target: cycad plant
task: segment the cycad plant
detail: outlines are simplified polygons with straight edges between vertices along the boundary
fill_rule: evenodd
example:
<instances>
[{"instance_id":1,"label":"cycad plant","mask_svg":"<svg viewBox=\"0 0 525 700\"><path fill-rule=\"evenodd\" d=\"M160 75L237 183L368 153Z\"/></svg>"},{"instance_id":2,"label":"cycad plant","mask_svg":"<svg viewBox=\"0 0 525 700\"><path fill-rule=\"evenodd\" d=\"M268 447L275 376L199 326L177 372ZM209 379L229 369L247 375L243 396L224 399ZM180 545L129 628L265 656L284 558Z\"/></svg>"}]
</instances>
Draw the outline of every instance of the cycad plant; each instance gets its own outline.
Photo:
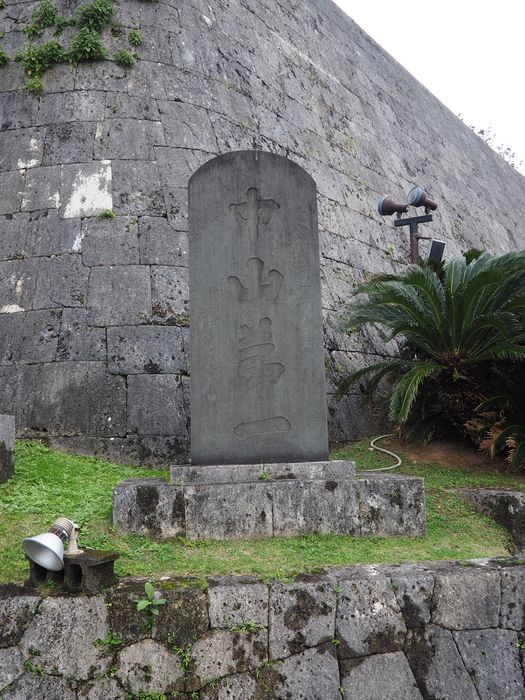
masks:
<instances>
[{"instance_id":1,"label":"cycad plant","mask_svg":"<svg viewBox=\"0 0 525 700\"><path fill-rule=\"evenodd\" d=\"M365 376L370 378L370 387L374 388L384 378L390 388L388 419L406 436L428 440L436 432L451 428L466 433L465 424L475 416L475 408L495 392L493 368L502 363L520 363L525 361L525 251L493 256L485 252L473 251L464 256L451 259L438 267L425 264L410 266L403 275L379 275L360 285L356 292L356 297L349 305L343 326L348 329L371 323L386 331L388 338L401 340L401 350L398 356L360 370L343 381L338 389L341 396L347 393L350 387Z\"/></svg>"}]
</instances>

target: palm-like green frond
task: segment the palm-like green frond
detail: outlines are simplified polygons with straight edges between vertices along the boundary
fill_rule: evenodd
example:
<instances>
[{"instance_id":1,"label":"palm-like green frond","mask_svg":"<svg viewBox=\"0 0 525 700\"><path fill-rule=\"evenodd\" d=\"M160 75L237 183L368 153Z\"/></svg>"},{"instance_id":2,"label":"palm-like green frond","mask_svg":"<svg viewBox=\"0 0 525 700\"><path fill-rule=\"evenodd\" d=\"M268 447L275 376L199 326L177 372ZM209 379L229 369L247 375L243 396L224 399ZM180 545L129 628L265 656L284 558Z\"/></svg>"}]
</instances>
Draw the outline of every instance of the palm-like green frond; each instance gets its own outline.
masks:
<instances>
[{"instance_id":1,"label":"palm-like green frond","mask_svg":"<svg viewBox=\"0 0 525 700\"><path fill-rule=\"evenodd\" d=\"M430 376L442 371L443 367L435 363L427 362L421 362L407 371L396 384L393 390L390 402L390 407L389 416L392 421L399 424L406 422L419 389L422 382Z\"/></svg>"}]
</instances>

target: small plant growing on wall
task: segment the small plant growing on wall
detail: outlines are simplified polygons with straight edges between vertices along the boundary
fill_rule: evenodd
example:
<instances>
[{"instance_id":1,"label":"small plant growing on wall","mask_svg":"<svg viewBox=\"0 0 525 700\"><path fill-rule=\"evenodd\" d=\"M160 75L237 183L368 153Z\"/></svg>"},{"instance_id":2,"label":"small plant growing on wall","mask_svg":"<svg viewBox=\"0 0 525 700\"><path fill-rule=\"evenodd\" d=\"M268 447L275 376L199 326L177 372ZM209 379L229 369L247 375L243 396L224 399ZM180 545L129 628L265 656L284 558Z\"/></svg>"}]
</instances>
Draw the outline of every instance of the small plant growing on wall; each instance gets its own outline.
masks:
<instances>
[{"instance_id":1,"label":"small plant growing on wall","mask_svg":"<svg viewBox=\"0 0 525 700\"><path fill-rule=\"evenodd\" d=\"M144 587L145 593L145 597L137 601L137 610L143 612L147 617L147 626L151 629L155 621L155 618L159 616L159 607L166 604L167 600L163 598L155 598L155 590L151 582L146 582Z\"/></svg>"},{"instance_id":2,"label":"small plant growing on wall","mask_svg":"<svg viewBox=\"0 0 525 700\"><path fill-rule=\"evenodd\" d=\"M44 87L42 78L47 70L59 63L68 63L76 65L82 62L109 59L110 55L103 42L102 33L109 26L113 36L124 36L124 28L114 20L115 8L113 0L93 0L80 6L70 17L64 17L52 0L41 0L31 16L31 21L22 29L29 42L21 49L15 53L14 59L21 64L27 76L26 89L33 94L41 94ZM135 51L131 52L126 49L119 49L111 57L120 65L126 68L132 68L140 57ZM54 38L40 43L34 43L52 30L55 38L63 34L65 27L78 27L67 45ZM131 27L128 34L128 42L136 48L143 43L141 32ZM11 59L0 46L0 67L6 65ZM5 8L5 0L0 0L0 10Z\"/></svg>"}]
</instances>

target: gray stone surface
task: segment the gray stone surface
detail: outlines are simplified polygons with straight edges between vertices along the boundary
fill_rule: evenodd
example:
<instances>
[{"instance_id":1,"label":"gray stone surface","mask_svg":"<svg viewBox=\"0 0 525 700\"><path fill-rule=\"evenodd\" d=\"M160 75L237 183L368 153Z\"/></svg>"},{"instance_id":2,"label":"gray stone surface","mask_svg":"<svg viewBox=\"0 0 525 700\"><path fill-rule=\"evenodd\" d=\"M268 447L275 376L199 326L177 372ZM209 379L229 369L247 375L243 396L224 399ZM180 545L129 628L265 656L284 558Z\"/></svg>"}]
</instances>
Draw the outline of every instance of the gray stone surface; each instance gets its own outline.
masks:
<instances>
[{"instance_id":1,"label":"gray stone surface","mask_svg":"<svg viewBox=\"0 0 525 700\"><path fill-rule=\"evenodd\" d=\"M291 161L271 154L240 151L211 160L193 175L189 185L190 235L192 410L192 464L227 464L255 462L313 461L327 459L327 442L323 363L315 184L306 172Z\"/></svg>"},{"instance_id":2,"label":"gray stone surface","mask_svg":"<svg viewBox=\"0 0 525 700\"><path fill-rule=\"evenodd\" d=\"M357 481L348 479L336 480L330 479L325 481L285 481L272 484L274 534L281 536L293 536L299 534L330 533L360 535L361 526L357 495L356 491Z\"/></svg>"},{"instance_id":3,"label":"gray stone surface","mask_svg":"<svg viewBox=\"0 0 525 700\"><path fill-rule=\"evenodd\" d=\"M183 335L180 328L175 326L121 326L108 329L107 333L108 345L108 368L113 373L126 375L137 374L177 374L186 370L186 365L183 347Z\"/></svg>"},{"instance_id":4,"label":"gray stone surface","mask_svg":"<svg viewBox=\"0 0 525 700\"><path fill-rule=\"evenodd\" d=\"M268 590L266 585L254 582L245 583L234 578L225 577L210 584L208 591L210 626L215 627L224 627L239 626L248 623L254 623L259 626L268 626Z\"/></svg>"},{"instance_id":5,"label":"gray stone surface","mask_svg":"<svg viewBox=\"0 0 525 700\"><path fill-rule=\"evenodd\" d=\"M333 648L329 644L319 648L307 650L300 654L295 655L275 664L269 671L270 687L276 697L292 697L296 700L318 700L322 698L330 698L335 700L340 696L338 670L338 664Z\"/></svg>"},{"instance_id":6,"label":"gray stone surface","mask_svg":"<svg viewBox=\"0 0 525 700\"><path fill-rule=\"evenodd\" d=\"M518 550L525 550L525 492L486 488L488 489L460 489L455 492L473 505L476 509L492 518L508 530L515 545Z\"/></svg>"},{"instance_id":7,"label":"gray stone surface","mask_svg":"<svg viewBox=\"0 0 525 700\"><path fill-rule=\"evenodd\" d=\"M193 645L191 650L192 668L192 676L190 680L190 689L196 689L221 676L239 673L261 666L267 659L267 640L266 633L260 629L253 632L234 632L227 630L215 630L206 635Z\"/></svg>"},{"instance_id":8,"label":"gray stone surface","mask_svg":"<svg viewBox=\"0 0 525 700\"><path fill-rule=\"evenodd\" d=\"M128 427L131 431L157 435L174 436L187 436L186 390L184 380L180 375L142 374L128 375L128 395L130 399L128 410Z\"/></svg>"},{"instance_id":9,"label":"gray stone surface","mask_svg":"<svg viewBox=\"0 0 525 700\"><path fill-rule=\"evenodd\" d=\"M268 698L330 700L342 697L363 700L505 700L525 697L519 624L524 601L520 584L525 564L517 558L470 561L467 566L454 562L331 568L328 573L301 574L291 583L265 583L252 576L164 577L153 581L156 596L167 599L151 626L145 614L137 609L137 601L143 598L145 579L121 579L116 587L99 596L28 596L29 588L7 584L0 586L0 693L3 698L55 700L122 700L129 696L172 694L185 700L264 700ZM433 577L440 578L442 589L450 585L450 596L458 595L457 577L465 577L466 585L472 585L472 572L501 574L503 595L499 626L449 630L427 621ZM410 628L405 630L395 596L403 597L403 613ZM101 642L111 630L115 644ZM473 595L484 595L479 586L473 588Z\"/></svg>"},{"instance_id":10,"label":"gray stone surface","mask_svg":"<svg viewBox=\"0 0 525 700\"><path fill-rule=\"evenodd\" d=\"M404 573L394 573L390 575L390 579L407 628L419 627L428 624L431 618L431 610L434 587L434 577L430 574L423 574L419 571Z\"/></svg>"},{"instance_id":11,"label":"gray stone surface","mask_svg":"<svg viewBox=\"0 0 525 700\"><path fill-rule=\"evenodd\" d=\"M22 655L19 649L15 647L13 647L6 649L0 649L0 693L11 683L24 673L24 668Z\"/></svg>"},{"instance_id":12,"label":"gray stone surface","mask_svg":"<svg viewBox=\"0 0 525 700\"><path fill-rule=\"evenodd\" d=\"M433 625L408 631L405 649L405 653L413 673L425 698L434 698L438 700L448 700L453 697L459 700L478 700L478 695L461 657L451 632Z\"/></svg>"},{"instance_id":13,"label":"gray stone surface","mask_svg":"<svg viewBox=\"0 0 525 700\"><path fill-rule=\"evenodd\" d=\"M34 595L16 595L16 592L10 591L5 592L0 589L0 648L6 648L18 644L26 627L37 608L40 602L40 598Z\"/></svg>"},{"instance_id":14,"label":"gray stone surface","mask_svg":"<svg viewBox=\"0 0 525 700\"><path fill-rule=\"evenodd\" d=\"M499 614L501 594L499 572L474 568L467 568L466 572L437 572L435 576L435 584L433 600L432 622L441 626L452 630L463 629L478 629L482 627L497 627L499 623Z\"/></svg>"},{"instance_id":15,"label":"gray stone surface","mask_svg":"<svg viewBox=\"0 0 525 700\"><path fill-rule=\"evenodd\" d=\"M270 590L269 629L269 654L272 659L285 657L302 652L307 648L330 642L334 639L337 595L331 583L325 578L319 582L287 584L275 583Z\"/></svg>"},{"instance_id":16,"label":"gray stone surface","mask_svg":"<svg viewBox=\"0 0 525 700\"><path fill-rule=\"evenodd\" d=\"M76 693L59 677L43 675L31 673L26 673L21 676L4 691L2 696L2 700L45 700L76 700Z\"/></svg>"},{"instance_id":17,"label":"gray stone surface","mask_svg":"<svg viewBox=\"0 0 525 700\"><path fill-rule=\"evenodd\" d=\"M273 533L271 487L264 482L243 484L222 484L191 486L185 486L184 491L186 514L186 537L191 540L210 539L216 540L237 538L246 539L271 537Z\"/></svg>"},{"instance_id":18,"label":"gray stone surface","mask_svg":"<svg viewBox=\"0 0 525 700\"><path fill-rule=\"evenodd\" d=\"M520 660L521 655L518 646L518 635L514 632L507 630L485 629L477 631L459 631L452 633L466 667L472 678L481 700L492 700L498 698L505 698L505 700L522 700L525 696L523 685L523 671Z\"/></svg>"},{"instance_id":19,"label":"gray stone surface","mask_svg":"<svg viewBox=\"0 0 525 700\"><path fill-rule=\"evenodd\" d=\"M193 484L236 483L257 481L290 480L337 480L355 475L355 464L352 462L340 460L321 462L283 463L267 463L206 466L195 467L191 466L171 465L171 481L176 484Z\"/></svg>"},{"instance_id":20,"label":"gray stone surface","mask_svg":"<svg viewBox=\"0 0 525 700\"><path fill-rule=\"evenodd\" d=\"M29 659L46 674L57 673L85 680L95 672L104 673L109 669L110 659L102 656L98 647L94 645L95 640L105 638L107 631L107 609L103 597L80 597L73 598L74 604L68 598L48 598L43 600L20 642L20 647L25 659ZM33 659L35 649L39 651L38 658ZM72 653L73 649L81 650L81 653Z\"/></svg>"},{"instance_id":21,"label":"gray stone surface","mask_svg":"<svg viewBox=\"0 0 525 700\"><path fill-rule=\"evenodd\" d=\"M12 415L0 415L0 483L5 483L13 476L15 469L15 417Z\"/></svg>"},{"instance_id":22,"label":"gray stone surface","mask_svg":"<svg viewBox=\"0 0 525 700\"><path fill-rule=\"evenodd\" d=\"M424 485L421 478L384 474L360 475L356 482L357 497L360 520L360 535L366 535L391 536L395 535L404 536L424 536L426 532L426 517L424 501Z\"/></svg>"},{"instance_id":23,"label":"gray stone surface","mask_svg":"<svg viewBox=\"0 0 525 700\"><path fill-rule=\"evenodd\" d=\"M182 689L184 685L183 670L180 659L175 653L170 653L165 647L150 639L142 641L127 647L119 654L118 663L117 678L133 692L137 694L141 691L145 693L168 693Z\"/></svg>"},{"instance_id":24,"label":"gray stone surface","mask_svg":"<svg viewBox=\"0 0 525 700\"><path fill-rule=\"evenodd\" d=\"M147 508L136 500L145 483L144 479L129 479L121 483L114 493L114 522L121 531L142 533L145 527L154 529L158 536L169 537L175 522L169 504L183 497L184 509L177 509L177 535L183 530L187 539L235 539L316 534L338 534L394 536L422 536L425 531L424 493L420 479L380 476L365 479L365 490L360 479L344 474L353 467L351 463L331 462L264 465L230 465L201 468L171 466L171 487L162 480L150 480L151 497ZM165 385L167 377L136 375L128 378L131 396L134 383L147 395L146 385L159 380ZM170 405L170 394L145 404L159 407L163 421L172 420L171 414L162 412ZM154 412L150 419L153 433L161 433L164 423L156 423ZM398 507L405 502L410 504L404 511ZM147 427L148 421L142 419L141 424ZM243 481L229 481L240 477Z\"/></svg>"},{"instance_id":25,"label":"gray stone surface","mask_svg":"<svg viewBox=\"0 0 525 700\"><path fill-rule=\"evenodd\" d=\"M398 651L402 649L405 639L406 627L393 590L388 579L382 576L360 578L356 577L349 580L341 580L338 585L339 593L339 601L336 619L336 638L340 640L340 650L342 658L349 658Z\"/></svg>"},{"instance_id":26,"label":"gray stone surface","mask_svg":"<svg viewBox=\"0 0 525 700\"><path fill-rule=\"evenodd\" d=\"M344 692L343 697L354 698L361 700L412 700L424 700L422 696L406 658L402 652L378 654L366 658L350 659L342 662L342 688Z\"/></svg>"},{"instance_id":27,"label":"gray stone surface","mask_svg":"<svg viewBox=\"0 0 525 700\"><path fill-rule=\"evenodd\" d=\"M101 219L97 217L82 220L82 238L77 247L82 250L82 261L84 265L89 267L103 265L134 265L139 263L139 256L137 226L136 220L130 217L116 217L112 219Z\"/></svg>"},{"instance_id":28,"label":"gray stone surface","mask_svg":"<svg viewBox=\"0 0 525 700\"><path fill-rule=\"evenodd\" d=\"M523 606L516 604L516 599L525 601L525 567L522 566L518 567L512 567L501 572L501 596L500 623L502 627L518 631L525 630L525 605Z\"/></svg>"},{"instance_id":29,"label":"gray stone surface","mask_svg":"<svg viewBox=\"0 0 525 700\"><path fill-rule=\"evenodd\" d=\"M175 537L184 535L185 529L185 508L182 490L171 487L162 479L144 479L132 479L121 482L113 491L113 526L120 532L133 532L144 535L162 537Z\"/></svg>"},{"instance_id":30,"label":"gray stone surface","mask_svg":"<svg viewBox=\"0 0 525 700\"><path fill-rule=\"evenodd\" d=\"M144 266L123 265L111 267L96 267L91 270L87 303L89 325L97 326L126 325L133 325L147 322L151 315L151 298L150 277L148 268Z\"/></svg>"}]
</instances>

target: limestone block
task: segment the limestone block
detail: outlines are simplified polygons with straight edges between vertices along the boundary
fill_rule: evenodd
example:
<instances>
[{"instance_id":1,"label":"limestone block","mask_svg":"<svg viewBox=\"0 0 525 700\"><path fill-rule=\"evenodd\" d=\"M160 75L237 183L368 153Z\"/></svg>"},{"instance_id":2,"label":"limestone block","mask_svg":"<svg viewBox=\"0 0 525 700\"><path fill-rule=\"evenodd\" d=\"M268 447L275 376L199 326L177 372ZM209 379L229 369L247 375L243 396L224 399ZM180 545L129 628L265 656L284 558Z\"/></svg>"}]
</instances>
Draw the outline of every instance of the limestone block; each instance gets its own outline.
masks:
<instances>
[{"instance_id":1,"label":"limestone block","mask_svg":"<svg viewBox=\"0 0 525 700\"><path fill-rule=\"evenodd\" d=\"M104 210L113 208L112 191L112 170L111 161L103 161L78 164L69 164L61 166L60 205L62 218L69 218L95 216ZM76 94L83 95L90 95L86 92Z\"/></svg>"},{"instance_id":2,"label":"limestone block","mask_svg":"<svg viewBox=\"0 0 525 700\"><path fill-rule=\"evenodd\" d=\"M179 375L149 374L137 374L128 376L128 429L146 434L173 436L187 436L187 415L186 392L184 383Z\"/></svg>"},{"instance_id":3,"label":"limestone block","mask_svg":"<svg viewBox=\"0 0 525 700\"><path fill-rule=\"evenodd\" d=\"M119 119L107 119L98 125L95 138L94 157L98 159L154 160L155 155L154 147L164 145L164 138L163 129L160 121L117 118Z\"/></svg>"},{"instance_id":4,"label":"limestone block","mask_svg":"<svg viewBox=\"0 0 525 700\"><path fill-rule=\"evenodd\" d=\"M63 361L71 360L80 361L106 361L106 332L104 328L88 326L86 308L68 308L62 309L60 331L57 347L57 359Z\"/></svg>"},{"instance_id":5,"label":"limestone block","mask_svg":"<svg viewBox=\"0 0 525 700\"><path fill-rule=\"evenodd\" d=\"M166 219L159 217L140 217L139 222L140 263L144 264L187 267L188 263L188 236L186 231L177 231L169 225Z\"/></svg>"},{"instance_id":6,"label":"limestone block","mask_svg":"<svg viewBox=\"0 0 525 700\"><path fill-rule=\"evenodd\" d=\"M110 92L106 96L106 105L105 118L110 118L118 115L122 118L133 118L159 120L159 113L156 101L153 99L147 99L117 92L114 93Z\"/></svg>"},{"instance_id":7,"label":"limestone block","mask_svg":"<svg viewBox=\"0 0 525 700\"><path fill-rule=\"evenodd\" d=\"M402 649L406 632L406 627L397 601L389 580L382 576L357 578L338 581L339 601L336 619L336 637L341 643L339 648L342 658L347 658L398 651Z\"/></svg>"},{"instance_id":8,"label":"limestone block","mask_svg":"<svg viewBox=\"0 0 525 700\"><path fill-rule=\"evenodd\" d=\"M40 266L38 260L25 259L0 262L0 314L21 312L32 307L34 292Z\"/></svg>"},{"instance_id":9,"label":"limestone block","mask_svg":"<svg viewBox=\"0 0 525 700\"><path fill-rule=\"evenodd\" d=\"M163 189L163 194L166 205L167 216L169 225L175 230L180 231L188 231L188 192L187 188L178 188L165 186Z\"/></svg>"},{"instance_id":10,"label":"limestone block","mask_svg":"<svg viewBox=\"0 0 525 700\"><path fill-rule=\"evenodd\" d=\"M150 639L146 639L123 649L119 654L118 663L117 678L134 693L145 692L164 694L181 690L184 685L184 674L180 658L174 653L169 651L162 645Z\"/></svg>"},{"instance_id":11,"label":"limestone block","mask_svg":"<svg viewBox=\"0 0 525 700\"><path fill-rule=\"evenodd\" d=\"M21 210L20 209L24 187L24 175L19 170L0 174L0 190L3 194L0 204L0 215L5 214L13 214Z\"/></svg>"},{"instance_id":12,"label":"limestone block","mask_svg":"<svg viewBox=\"0 0 525 700\"><path fill-rule=\"evenodd\" d=\"M243 483L263 480L268 481L303 480L320 480L333 481L352 477L355 473L355 464L349 461L341 460L322 462L263 463L205 466L184 466L172 465L171 470L171 478L173 483L180 484L186 484Z\"/></svg>"},{"instance_id":13,"label":"limestone block","mask_svg":"<svg viewBox=\"0 0 525 700\"><path fill-rule=\"evenodd\" d=\"M59 217L57 210L51 209L50 210L33 212L30 216L27 228L26 250L28 255L41 256L61 255L66 253L77 252L78 242L81 238L80 219L63 219Z\"/></svg>"},{"instance_id":14,"label":"limestone block","mask_svg":"<svg viewBox=\"0 0 525 700\"><path fill-rule=\"evenodd\" d=\"M15 469L15 417L11 415L0 415L0 483L5 483L13 476Z\"/></svg>"},{"instance_id":15,"label":"limestone block","mask_svg":"<svg viewBox=\"0 0 525 700\"><path fill-rule=\"evenodd\" d=\"M91 162L93 158L93 149L96 125L92 122L68 122L57 124L50 124L47 129L43 151L42 165Z\"/></svg>"},{"instance_id":16,"label":"limestone block","mask_svg":"<svg viewBox=\"0 0 525 700\"><path fill-rule=\"evenodd\" d=\"M97 680L86 684L77 691L77 700L126 700L126 693L119 685L115 679L111 678L102 678L101 680Z\"/></svg>"},{"instance_id":17,"label":"limestone block","mask_svg":"<svg viewBox=\"0 0 525 700\"><path fill-rule=\"evenodd\" d=\"M22 655L18 648L14 647L4 649L0 649L0 692L1 692L16 679L24 673L24 668Z\"/></svg>"},{"instance_id":18,"label":"limestone block","mask_svg":"<svg viewBox=\"0 0 525 700\"><path fill-rule=\"evenodd\" d=\"M43 600L20 642L20 647L25 659L32 659L31 652L36 649L40 652L37 659L32 662L46 673L57 673L85 680L96 673L103 673L109 669L110 659L101 655L99 648L94 645L95 640L104 638L107 632L107 610L104 599L98 596L93 597L49 598ZM82 653L71 653L76 649Z\"/></svg>"},{"instance_id":19,"label":"limestone block","mask_svg":"<svg viewBox=\"0 0 525 700\"><path fill-rule=\"evenodd\" d=\"M82 263L87 266L108 265L133 265L139 263L139 257L137 227L136 221L130 217L119 217L112 219L88 218L82 220L82 239L78 247L82 249Z\"/></svg>"},{"instance_id":20,"label":"limestone block","mask_svg":"<svg viewBox=\"0 0 525 700\"><path fill-rule=\"evenodd\" d=\"M342 534L359 534L361 526L356 489L356 481L347 479L339 480L330 479L325 481L300 481L296 480L284 481L271 484L273 505L273 520L274 534L281 536L292 536L300 534L333 533Z\"/></svg>"},{"instance_id":21,"label":"limestone block","mask_svg":"<svg viewBox=\"0 0 525 700\"><path fill-rule=\"evenodd\" d=\"M267 681L263 673L263 682L270 687L275 697L281 698L292 697L296 700L319 700L320 698L333 699L340 697L340 685L338 664L333 646L326 646L307 650L302 653L287 658L277 663L268 670Z\"/></svg>"},{"instance_id":22,"label":"limestone block","mask_svg":"<svg viewBox=\"0 0 525 700\"><path fill-rule=\"evenodd\" d=\"M342 662L342 687L344 691L344 697L355 698L361 700L377 700L381 698L391 700L424 700L405 656L401 651L396 653L378 654L363 658L348 659Z\"/></svg>"},{"instance_id":23,"label":"limestone block","mask_svg":"<svg viewBox=\"0 0 525 700\"><path fill-rule=\"evenodd\" d=\"M217 144L207 111L196 106L179 102L162 102L163 123L167 146L188 149L197 149L212 153L217 152ZM186 186L187 181L178 185ZM196 170L193 169L190 175Z\"/></svg>"},{"instance_id":24,"label":"limestone block","mask_svg":"<svg viewBox=\"0 0 525 700\"><path fill-rule=\"evenodd\" d=\"M453 632L453 635L464 663L474 682L481 700L491 700L495 698L505 698L505 700L522 700L524 696L523 673L520 661L521 654L518 645L518 636L516 632L497 629L483 629L479 630Z\"/></svg>"},{"instance_id":25,"label":"limestone block","mask_svg":"<svg viewBox=\"0 0 525 700\"><path fill-rule=\"evenodd\" d=\"M210 625L215 628L237 626L250 622L260 626L268 626L268 589L267 585L253 581L245 583L234 576L209 580L208 590Z\"/></svg>"},{"instance_id":26,"label":"limestone block","mask_svg":"<svg viewBox=\"0 0 525 700\"><path fill-rule=\"evenodd\" d=\"M479 700L479 697L459 653L451 632L434 625L428 625L427 627L410 630L407 635L405 653L413 673L423 693L425 698L430 697L446 699L453 698L460 700Z\"/></svg>"},{"instance_id":27,"label":"limestone block","mask_svg":"<svg viewBox=\"0 0 525 700\"><path fill-rule=\"evenodd\" d=\"M5 648L18 644L26 627L40 602L40 598L32 595L10 595L7 591L7 596L0 587L1 598L0 596L0 648Z\"/></svg>"},{"instance_id":28,"label":"limestone block","mask_svg":"<svg viewBox=\"0 0 525 700\"><path fill-rule=\"evenodd\" d=\"M95 326L128 325L135 325L148 322L151 315L151 293L149 268L145 266L133 265L121 265L112 267L96 267L91 270L87 303L89 324Z\"/></svg>"},{"instance_id":29,"label":"limestone block","mask_svg":"<svg viewBox=\"0 0 525 700\"><path fill-rule=\"evenodd\" d=\"M186 369L186 365L183 347L181 329L175 326L121 326L107 329L108 344L108 368L110 372L118 374L176 374Z\"/></svg>"},{"instance_id":30,"label":"limestone block","mask_svg":"<svg viewBox=\"0 0 525 700\"><path fill-rule=\"evenodd\" d=\"M246 633L234 632L226 630L214 630L197 641L191 650L192 668L192 675L190 681L190 689L194 690L201 687L213 679L226 675L238 673L259 667L268 659L267 642L267 636L265 630L258 630Z\"/></svg>"},{"instance_id":31,"label":"limestone block","mask_svg":"<svg viewBox=\"0 0 525 700\"><path fill-rule=\"evenodd\" d=\"M60 202L60 166L48 166L46 167L35 167L27 171L24 190L21 207L22 211L31 211L49 209L58 209Z\"/></svg>"},{"instance_id":32,"label":"limestone block","mask_svg":"<svg viewBox=\"0 0 525 700\"><path fill-rule=\"evenodd\" d=\"M14 259L25 256L26 233L30 214L26 213L19 213L0 216L0 228L2 231L2 248L0 251L0 261Z\"/></svg>"},{"instance_id":33,"label":"limestone block","mask_svg":"<svg viewBox=\"0 0 525 700\"><path fill-rule=\"evenodd\" d=\"M207 596L197 582L193 583L191 579L183 578L161 583L159 594L168 601L162 608L161 613L156 620L153 631L153 636L156 641L161 642L169 646L187 647L193 643L195 639L205 634L209 627L208 604Z\"/></svg>"},{"instance_id":34,"label":"limestone block","mask_svg":"<svg viewBox=\"0 0 525 700\"><path fill-rule=\"evenodd\" d=\"M236 698L247 700L264 700L267 696L250 673L243 673L229 676L215 683L211 683L200 691L200 700L232 700Z\"/></svg>"},{"instance_id":35,"label":"limestone block","mask_svg":"<svg viewBox=\"0 0 525 700\"><path fill-rule=\"evenodd\" d=\"M326 579L316 583L297 583L286 585L276 582L272 587L270 593L269 638L269 654L272 659L282 658L302 652L306 648L330 642L334 639L335 631L336 594L331 581Z\"/></svg>"},{"instance_id":36,"label":"limestone block","mask_svg":"<svg viewBox=\"0 0 525 700\"><path fill-rule=\"evenodd\" d=\"M476 509L492 518L501 525L508 530L514 543L519 550L525 549L525 493L518 491L512 491L493 489L459 489L456 494L473 504Z\"/></svg>"},{"instance_id":37,"label":"limestone block","mask_svg":"<svg viewBox=\"0 0 525 700\"><path fill-rule=\"evenodd\" d=\"M188 283L188 269L181 267L169 267L157 265L152 267L151 276L151 291L153 315L156 322L173 325L187 325L188 321L189 298Z\"/></svg>"},{"instance_id":38,"label":"limestone block","mask_svg":"<svg viewBox=\"0 0 525 700\"><path fill-rule=\"evenodd\" d=\"M85 306L87 296L89 271L83 265L79 255L70 254L53 257L43 257L38 260L38 279L36 284L33 302L33 309L72 307Z\"/></svg>"},{"instance_id":39,"label":"limestone block","mask_svg":"<svg viewBox=\"0 0 525 700\"><path fill-rule=\"evenodd\" d=\"M104 208L113 208L118 214L158 216L165 214L165 205L156 163L145 160L130 161L126 160L114 160L112 164L112 186L114 197L113 207L109 206ZM136 65L136 69L141 66L142 62ZM131 73L136 73L135 68Z\"/></svg>"},{"instance_id":40,"label":"limestone block","mask_svg":"<svg viewBox=\"0 0 525 700\"><path fill-rule=\"evenodd\" d=\"M125 384L123 378L108 374L103 363L87 362L62 362L37 365L20 365L17 369L15 390L25 397L25 402L19 402L23 409L18 420L19 427L37 432L41 426L51 433L62 435L96 435L109 437L124 434L126 426L126 399ZM53 403L48 402L50 394L55 397Z\"/></svg>"},{"instance_id":41,"label":"limestone block","mask_svg":"<svg viewBox=\"0 0 525 700\"><path fill-rule=\"evenodd\" d=\"M43 128L28 128L26 129L20 129L3 131L0 135L0 170L5 171L12 171L36 167L41 164L45 132Z\"/></svg>"},{"instance_id":42,"label":"limestone block","mask_svg":"<svg viewBox=\"0 0 525 700\"><path fill-rule=\"evenodd\" d=\"M272 536L272 513L271 488L265 482L244 484L222 484L191 486L185 486L184 492L186 511L186 537L191 540L210 539L218 540L232 538L263 538Z\"/></svg>"},{"instance_id":43,"label":"limestone block","mask_svg":"<svg viewBox=\"0 0 525 700\"><path fill-rule=\"evenodd\" d=\"M9 687L5 689L2 695L2 700L37 700L76 700L76 694L72 689L68 687L63 678L55 676L42 675L34 673L26 673L13 682Z\"/></svg>"},{"instance_id":44,"label":"limestone block","mask_svg":"<svg viewBox=\"0 0 525 700\"><path fill-rule=\"evenodd\" d=\"M184 497L181 489L175 488L162 479L141 478L125 480L116 487L113 492L113 526L120 532L134 532L138 534L149 536L176 537L185 535L185 522Z\"/></svg>"},{"instance_id":45,"label":"limestone block","mask_svg":"<svg viewBox=\"0 0 525 700\"><path fill-rule=\"evenodd\" d=\"M432 622L441 626L452 630L469 629L478 629L486 627L497 627L499 623L500 593L500 572L475 568L461 571L436 572L433 605Z\"/></svg>"},{"instance_id":46,"label":"limestone block","mask_svg":"<svg viewBox=\"0 0 525 700\"><path fill-rule=\"evenodd\" d=\"M525 606L516 605L516 599L525 601L525 567L521 566L508 569L501 570L501 596L500 625L504 628L519 631L525 630Z\"/></svg>"},{"instance_id":47,"label":"limestone block","mask_svg":"<svg viewBox=\"0 0 525 700\"><path fill-rule=\"evenodd\" d=\"M424 498L424 485L422 479L413 477L374 474L357 478L356 484L361 535L396 536L424 536L426 532L426 522Z\"/></svg>"},{"instance_id":48,"label":"limestone block","mask_svg":"<svg viewBox=\"0 0 525 700\"><path fill-rule=\"evenodd\" d=\"M397 573L390 574L390 579L407 628L418 627L430 623L432 598L434 587L434 579L432 575L419 572Z\"/></svg>"}]
</instances>

